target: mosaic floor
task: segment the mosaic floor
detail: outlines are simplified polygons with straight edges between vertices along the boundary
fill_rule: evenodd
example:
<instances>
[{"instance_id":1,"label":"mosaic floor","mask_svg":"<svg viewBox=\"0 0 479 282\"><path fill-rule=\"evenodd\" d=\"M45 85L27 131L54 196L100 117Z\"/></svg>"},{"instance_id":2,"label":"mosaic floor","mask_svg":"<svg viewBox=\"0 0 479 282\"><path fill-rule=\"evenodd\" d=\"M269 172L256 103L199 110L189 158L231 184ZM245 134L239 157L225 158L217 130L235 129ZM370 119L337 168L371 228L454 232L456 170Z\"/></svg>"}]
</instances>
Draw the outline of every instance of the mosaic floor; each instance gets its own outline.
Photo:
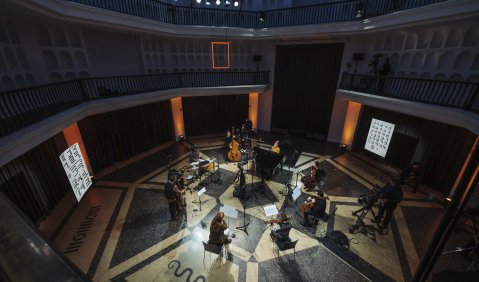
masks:
<instances>
[{"instance_id":1,"label":"mosaic floor","mask_svg":"<svg viewBox=\"0 0 479 282\"><path fill-rule=\"evenodd\" d=\"M369 193L373 184L383 185L391 176L349 153L337 156L314 154L302 151L294 166L286 167L270 180L265 181L264 191L260 190L261 178L246 172L246 201L233 197L238 164L225 162L221 150L221 144L212 139L195 140L204 158L217 158L220 181L215 184L209 176L190 182L186 195L187 209L178 221L169 221L168 204L163 195L163 184L166 180L167 166L164 161L167 155L176 155L171 165L177 169L186 166L189 143L175 143L136 158L104 173L80 204L76 205L72 195L68 195L40 228L82 271L95 281L121 280L136 281L367 281L410 281L442 212L442 206L421 194L411 194L408 186L404 187L404 199L395 211L391 224L384 235L374 232L348 232L357 219L351 213L363 207L357 201L358 196ZM298 209L311 192L304 191L295 202L290 196L286 200L287 182L294 187L303 172L307 172L312 163L317 160L328 174L323 189L329 196L327 211L330 215L329 221L308 229L301 225L302 216ZM225 217L236 236L224 256L204 252L203 243L208 240L210 222L223 205L233 207L238 213L236 218ZM263 207L272 205L289 215L293 228L290 233L291 240L298 240L295 251L278 252L269 236L272 226L267 221ZM235 228L248 223L247 233ZM348 238L344 245L337 240L342 236ZM368 212L365 222L369 224L373 216ZM199 197L198 191L203 188L207 190ZM251 162L244 167L248 171L251 167Z\"/></svg>"}]
</instances>

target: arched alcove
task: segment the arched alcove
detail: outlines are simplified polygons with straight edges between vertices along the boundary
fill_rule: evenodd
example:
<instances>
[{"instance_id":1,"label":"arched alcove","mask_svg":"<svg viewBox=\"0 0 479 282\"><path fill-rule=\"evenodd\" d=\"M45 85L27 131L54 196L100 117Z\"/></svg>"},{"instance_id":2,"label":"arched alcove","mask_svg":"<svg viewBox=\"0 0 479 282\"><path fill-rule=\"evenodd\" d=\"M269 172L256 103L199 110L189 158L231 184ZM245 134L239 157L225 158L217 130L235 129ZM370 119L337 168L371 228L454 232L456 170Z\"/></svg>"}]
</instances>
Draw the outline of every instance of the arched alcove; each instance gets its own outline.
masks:
<instances>
[{"instance_id":1,"label":"arched alcove","mask_svg":"<svg viewBox=\"0 0 479 282\"><path fill-rule=\"evenodd\" d=\"M146 54L145 57L145 61L146 67L151 67L152 65L152 61L150 55Z\"/></svg>"},{"instance_id":2,"label":"arched alcove","mask_svg":"<svg viewBox=\"0 0 479 282\"><path fill-rule=\"evenodd\" d=\"M202 47L203 53L210 53L211 51L211 47L209 43L206 43L202 44Z\"/></svg>"},{"instance_id":3,"label":"arched alcove","mask_svg":"<svg viewBox=\"0 0 479 282\"><path fill-rule=\"evenodd\" d=\"M441 73L438 73L434 75L433 79L436 80L446 80L446 78L445 74Z\"/></svg>"},{"instance_id":4,"label":"arched alcove","mask_svg":"<svg viewBox=\"0 0 479 282\"><path fill-rule=\"evenodd\" d=\"M26 81L29 87L30 85L30 87L36 85L35 79L34 78L31 74L27 74L26 77Z\"/></svg>"},{"instance_id":5,"label":"arched alcove","mask_svg":"<svg viewBox=\"0 0 479 282\"><path fill-rule=\"evenodd\" d=\"M420 69L422 65L423 55L422 53L415 53L413 56L411 65L411 69L418 70Z\"/></svg>"},{"instance_id":6,"label":"arched alcove","mask_svg":"<svg viewBox=\"0 0 479 282\"><path fill-rule=\"evenodd\" d=\"M163 41L161 40L157 40L158 52L163 53L164 50L163 45Z\"/></svg>"},{"instance_id":7,"label":"arched alcove","mask_svg":"<svg viewBox=\"0 0 479 282\"><path fill-rule=\"evenodd\" d=\"M68 34L69 39L70 43L71 46L77 48L81 48L83 47L82 40L80 34L77 30L70 30Z\"/></svg>"},{"instance_id":8,"label":"arched alcove","mask_svg":"<svg viewBox=\"0 0 479 282\"><path fill-rule=\"evenodd\" d=\"M397 53L392 54L389 58L390 58L390 62L391 68L397 70L399 67L399 54Z\"/></svg>"},{"instance_id":9,"label":"arched alcove","mask_svg":"<svg viewBox=\"0 0 479 282\"><path fill-rule=\"evenodd\" d=\"M418 40L418 37L416 33L410 33L407 37L404 47L405 51L406 50L414 49Z\"/></svg>"},{"instance_id":10,"label":"arched alcove","mask_svg":"<svg viewBox=\"0 0 479 282\"><path fill-rule=\"evenodd\" d=\"M467 77L465 81L468 82L470 82L479 83L479 75L471 75Z\"/></svg>"},{"instance_id":11,"label":"arched alcove","mask_svg":"<svg viewBox=\"0 0 479 282\"><path fill-rule=\"evenodd\" d=\"M67 72L65 75L65 80L73 80L77 79L77 77L75 73L71 72Z\"/></svg>"},{"instance_id":12,"label":"arched alcove","mask_svg":"<svg viewBox=\"0 0 479 282\"><path fill-rule=\"evenodd\" d=\"M416 47L416 49L424 49L428 48L429 40L429 36L430 36L427 32L423 32L418 35L418 39Z\"/></svg>"},{"instance_id":13,"label":"arched alcove","mask_svg":"<svg viewBox=\"0 0 479 282\"><path fill-rule=\"evenodd\" d=\"M76 51L74 54L74 58L75 66L78 68L87 68L87 62L85 57L83 53L79 51Z\"/></svg>"},{"instance_id":14,"label":"arched alcove","mask_svg":"<svg viewBox=\"0 0 479 282\"><path fill-rule=\"evenodd\" d=\"M53 72L52 74L51 72L49 78L51 83L53 83L62 82L63 80L62 76L58 73L57 72Z\"/></svg>"},{"instance_id":15,"label":"arched alcove","mask_svg":"<svg viewBox=\"0 0 479 282\"><path fill-rule=\"evenodd\" d=\"M418 76L419 75L415 72L410 72L408 75L409 78L417 78Z\"/></svg>"},{"instance_id":16,"label":"arched alcove","mask_svg":"<svg viewBox=\"0 0 479 282\"><path fill-rule=\"evenodd\" d=\"M161 66L165 66L166 65L165 60L165 59L164 55L160 55L159 58L160 67Z\"/></svg>"},{"instance_id":17,"label":"arched alcove","mask_svg":"<svg viewBox=\"0 0 479 282\"><path fill-rule=\"evenodd\" d=\"M193 42L189 42L187 46L187 52L189 53L193 53L194 51L194 46Z\"/></svg>"},{"instance_id":18,"label":"arched alcove","mask_svg":"<svg viewBox=\"0 0 479 282\"><path fill-rule=\"evenodd\" d=\"M188 58L188 66L190 67L195 65L194 59L193 55L189 55Z\"/></svg>"},{"instance_id":19,"label":"arched alcove","mask_svg":"<svg viewBox=\"0 0 479 282\"><path fill-rule=\"evenodd\" d=\"M152 57L152 66L158 67L159 66L159 62L158 57L155 53Z\"/></svg>"},{"instance_id":20,"label":"arched alcove","mask_svg":"<svg viewBox=\"0 0 479 282\"><path fill-rule=\"evenodd\" d=\"M9 39L5 28L3 24L0 21L0 42L8 43L9 41Z\"/></svg>"},{"instance_id":21,"label":"arched alcove","mask_svg":"<svg viewBox=\"0 0 479 282\"><path fill-rule=\"evenodd\" d=\"M211 63L210 57L208 55L204 55L203 58L203 65L205 66L209 66Z\"/></svg>"},{"instance_id":22,"label":"arched alcove","mask_svg":"<svg viewBox=\"0 0 479 282\"><path fill-rule=\"evenodd\" d=\"M146 38L144 38L142 42L143 43L143 47L142 45L144 51L149 52L150 49L149 44L149 40Z\"/></svg>"},{"instance_id":23,"label":"arched alcove","mask_svg":"<svg viewBox=\"0 0 479 282\"><path fill-rule=\"evenodd\" d=\"M382 42L383 38L381 37L376 37L374 47L374 51L381 51L381 49L383 45L383 40Z\"/></svg>"},{"instance_id":24,"label":"arched alcove","mask_svg":"<svg viewBox=\"0 0 479 282\"><path fill-rule=\"evenodd\" d=\"M404 38L405 39L403 34L399 34L395 37L394 46L394 50L399 50L403 49L404 42Z\"/></svg>"},{"instance_id":25,"label":"arched alcove","mask_svg":"<svg viewBox=\"0 0 479 282\"><path fill-rule=\"evenodd\" d=\"M10 21L6 21L5 23L5 27L8 33L10 38L10 42L17 44L20 44L20 41L17 30L14 24Z\"/></svg>"},{"instance_id":26,"label":"arched alcove","mask_svg":"<svg viewBox=\"0 0 479 282\"><path fill-rule=\"evenodd\" d=\"M64 31L61 29L55 29L53 33L53 36L55 44L58 47L68 47L68 45L66 37Z\"/></svg>"},{"instance_id":27,"label":"arched alcove","mask_svg":"<svg viewBox=\"0 0 479 282\"><path fill-rule=\"evenodd\" d=\"M405 77L405 72L403 71L399 71L397 74L397 76L401 77Z\"/></svg>"},{"instance_id":28,"label":"arched alcove","mask_svg":"<svg viewBox=\"0 0 479 282\"><path fill-rule=\"evenodd\" d=\"M8 70L8 67L6 62L3 57L1 50L0 52L0 71L4 71Z\"/></svg>"},{"instance_id":29,"label":"arched alcove","mask_svg":"<svg viewBox=\"0 0 479 282\"><path fill-rule=\"evenodd\" d=\"M16 51L17 57L21 67L24 70L29 70L30 68L30 67L25 54L23 50L19 48L17 48Z\"/></svg>"},{"instance_id":30,"label":"arched alcove","mask_svg":"<svg viewBox=\"0 0 479 282\"><path fill-rule=\"evenodd\" d=\"M478 45L479 39L479 27L475 26L471 26L466 30L462 44L463 47L473 47Z\"/></svg>"},{"instance_id":31,"label":"arched alcove","mask_svg":"<svg viewBox=\"0 0 479 282\"><path fill-rule=\"evenodd\" d=\"M179 65L181 66L185 66L187 64L186 61L186 56L184 55L180 55L179 60Z\"/></svg>"},{"instance_id":32,"label":"arched alcove","mask_svg":"<svg viewBox=\"0 0 479 282\"><path fill-rule=\"evenodd\" d=\"M442 48L446 38L446 32L444 31L435 31L433 34L432 39L430 44L430 48Z\"/></svg>"},{"instance_id":33,"label":"arched alcove","mask_svg":"<svg viewBox=\"0 0 479 282\"><path fill-rule=\"evenodd\" d=\"M178 51L177 50L176 42L170 42L170 52L174 53Z\"/></svg>"},{"instance_id":34,"label":"arched alcove","mask_svg":"<svg viewBox=\"0 0 479 282\"><path fill-rule=\"evenodd\" d=\"M196 55L195 59L195 63L197 64L194 64L198 67L203 65L203 61L201 56L200 55Z\"/></svg>"},{"instance_id":35,"label":"arched alcove","mask_svg":"<svg viewBox=\"0 0 479 282\"><path fill-rule=\"evenodd\" d=\"M479 53L477 54L476 55L473 61L472 60L471 70L479 70Z\"/></svg>"},{"instance_id":36,"label":"arched alcove","mask_svg":"<svg viewBox=\"0 0 479 282\"><path fill-rule=\"evenodd\" d=\"M57 62L55 54L52 51L48 50L44 50L42 53L42 57L44 62L48 69L57 69L58 67L58 62Z\"/></svg>"},{"instance_id":37,"label":"arched alcove","mask_svg":"<svg viewBox=\"0 0 479 282\"><path fill-rule=\"evenodd\" d=\"M79 74L79 78L89 78L90 76L90 74L89 73L85 71L81 71Z\"/></svg>"},{"instance_id":38,"label":"arched alcove","mask_svg":"<svg viewBox=\"0 0 479 282\"><path fill-rule=\"evenodd\" d=\"M175 55L174 54L171 58L172 64L174 66L178 66L178 57Z\"/></svg>"},{"instance_id":39,"label":"arched alcove","mask_svg":"<svg viewBox=\"0 0 479 282\"><path fill-rule=\"evenodd\" d=\"M424 62L423 69L426 69L431 71L435 70L436 61L435 56L436 58L436 54L431 52L427 54L425 59Z\"/></svg>"},{"instance_id":40,"label":"arched alcove","mask_svg":"<svg viewBox=\"0 0 479 282\"><path fill-rule=\"evenodd\" d=\"M409 68L411 64L411 55L408 53L404 53L401 57L400 65L400 69L404 70L409 69Z\"/></svg>"},{"instance_id":41,"label":"arched alcove","mask_svg":"<svg viewBox=\"0 0 479 282\"><path fill-rule=\"evenodd\" d=\"M15 75L14 80L15 80L16 88L26 88L27 86L27 85L24 78L20 75Z\"/></svg>"},{"instance_id":42,"label":"arched alcove","mask_svg":"<svg viewBox=\"0 0 479 282\"><path fill-rule=\"evenodd\" d=\"M454 56L451 51L450 53L449 51L444 53L439 57L437 68L439 70L448 70L454 63Z\"/></svg>"},{"instance_id":43,"label":"arched alcove","mask_svg":"<svg viewBox=\"0 0 479 282\"><path fill-rule=\"evenodd\" d=\"M66 51L63 50L59 52L59 60L61 68L68 69L70 69L74 67L72 59L70 54Z\"/></svg>"},{"instance_id":44,"label":"arched alcove","mask_svg":"<svg viewBox=\"0 0 479 282\"><path fill-rule=\"evenodd\" d=\"M202 47L200 46L204 43L200 42L197 42L195 45L195 53L199 53L203 52L201 51Z\"/></svg>"},{"instance_id":45,"label":"arched alcove","mask_svg":"<svg viewBox=\"0 0 479 282\"><path fill-rule=\"evenodd\" d=\"M3 51L4 51L3 53L5 57L5 59L10 70L18 70L20 69L14 53L11 48L7 47L5 47Z\"/></svg>"},{"instance_id":46,"label":"arched alcove","mask_svg":"<svg viewBox=\"0 0 479 282\"><path fill-rule=\"evenodd\" d=\"M454 81L463 81L463 78L461 74L457 73L453 74L449 77L449 79L447 80Z\"/></svg>"},{"instance_id":47,"label":"arched alcove","mask_svg":"<svg viewBox=\"0 0 479 282\"><path fill-rule=\"evenodd\" d=\"M157 52L158 51L157 44L155 40L150 40L151 51L153 52Z\"/></svg>"},{"instance_id":48,"label":"arched alcove","mask_svg":"<svg viewBox=\"0 0 479 282\"><path fill-rule=\"evenodd\" d=\"M2 81L2 83L3 87L2 87L4 91L14 90L15 89L15 85L12 79L8 76L3 76Z\"/></svg>"},{"instance_id":49,"label":"arched alcove","mask_svg":"<svg viewBox=\"0 0 479 282\"><path fill-rule=\"evenodd\" d=\"M463 32L462 28L456 28L449 31L445 45L446 48L458 47L463 36Z\"/></svg>"},{"instance_id":50,"label":"arched alcove","mask_svg":"<svg viewBox=\"0 0 479 282\"><path fill-rule=\"evenodd\" d=\"M470 69L471 68L471 64L473 61L473 56L471 52L469 51L463 51L457 56L453 67L454 70L462 70L466 71Z\"/></svg>"},{"instance_id":51,"label":"arched alcove","mask_svg":"<svg viewBox=\"0 0 479 282\"><path fill-rule=\"evenodd\" d=\"M177 42L178 44L178 52L181 53L185 53L186 51L186 43L182 42L184 41L179 41Z\"/></svg>"},{"instance_id":52,"label":"arched alcove","mask_svg":"<svg viewBox=\"0 0 479 282\"><path fill-rule=\"evenodd\" d=\"M52 46L52 43L49 32L48 31L45 27L41 26L38 26L36 30L36 33L38 45L43 46Z\"/></svg>"},{"instance_id":53,"label":"arched alcove","mask_svg":"<svg viewBox=\"0 0 479 282\"><path fill-rule=\"evenodd\" d=\"M423 72L420 76L421 79L430 79L431 76L430 73L426 72Z\"/></svg>"},{"instance_id":54,"label":"arched alcove","mask_svg":"<svg viewBox=\"0 0 479 282\"><path fill-rule=\"evenodd\" d=\"M384 44L383 51L390 51L392 48L392 41L391 37L386 37L384 41Z\"/></svg>"}]
</instances>

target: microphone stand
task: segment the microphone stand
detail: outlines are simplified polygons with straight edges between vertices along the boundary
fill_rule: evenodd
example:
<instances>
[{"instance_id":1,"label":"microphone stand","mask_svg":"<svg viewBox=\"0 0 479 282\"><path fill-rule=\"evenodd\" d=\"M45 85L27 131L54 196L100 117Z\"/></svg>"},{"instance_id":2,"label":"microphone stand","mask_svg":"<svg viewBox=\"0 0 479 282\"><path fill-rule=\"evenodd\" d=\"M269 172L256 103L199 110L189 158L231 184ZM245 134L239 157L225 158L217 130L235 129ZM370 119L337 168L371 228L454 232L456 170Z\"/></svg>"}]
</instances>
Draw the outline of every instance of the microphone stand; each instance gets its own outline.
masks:
<instances>
[{"instance_id":1,"label":"microphone stand","mask_svg":"<svg viewBox=\"0 0 479 282\"><path fill-rule=\"evenodd\" d=\"M249 221L247 224L246 221L246 214L245 210L246 202L246 198L243 204L242 202L243 206L243 226L236 227L237 230L240 230L245 232L247 236L249 235L247 229L249 225Z\"/></svg>"}]
</instances>

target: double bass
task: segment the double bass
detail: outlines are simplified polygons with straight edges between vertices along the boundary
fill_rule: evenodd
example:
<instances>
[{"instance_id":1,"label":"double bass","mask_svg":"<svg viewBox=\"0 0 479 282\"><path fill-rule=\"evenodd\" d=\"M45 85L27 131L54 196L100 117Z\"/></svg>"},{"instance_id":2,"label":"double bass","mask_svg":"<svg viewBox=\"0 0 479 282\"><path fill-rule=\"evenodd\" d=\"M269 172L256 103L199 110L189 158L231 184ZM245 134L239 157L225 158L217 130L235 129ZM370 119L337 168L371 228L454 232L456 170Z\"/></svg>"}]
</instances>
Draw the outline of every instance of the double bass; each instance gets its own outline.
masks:
<instances>
[{"instance_id":1,"label":"double bass","mask_svg":"<svg viewBox=\"0 0 479 282\"><path fill-rule=\"evenodd\" d=\"M228 159L231 161L237 162L238 161L241 159L241 153L239 149L240 145L236 139L235 135L232 142L229 144L230 150L228 153Z\"/></svg>"}]
</instances>

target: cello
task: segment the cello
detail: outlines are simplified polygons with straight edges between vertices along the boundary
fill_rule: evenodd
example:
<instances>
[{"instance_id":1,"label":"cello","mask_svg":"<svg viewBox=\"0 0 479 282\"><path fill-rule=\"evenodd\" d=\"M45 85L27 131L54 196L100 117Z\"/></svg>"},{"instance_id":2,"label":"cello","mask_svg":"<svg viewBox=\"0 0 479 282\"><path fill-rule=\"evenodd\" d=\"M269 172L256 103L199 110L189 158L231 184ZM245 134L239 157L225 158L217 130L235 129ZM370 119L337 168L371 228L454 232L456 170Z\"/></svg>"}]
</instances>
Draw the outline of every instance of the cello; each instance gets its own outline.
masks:
<instances>
[{"instance_id":1,"label":"cello","mask_svg":"<svg viewBox=\"0 0 479 282\"><path fill-rule=\"evenodd\" d=\"M236 136L233 136L233 141L229 144L230 150L228 153L228 159L231 161L237 162L238 161L241 159L241 153L239 150L240 145L236 139Z\"/></svg>"}]
</instances>

